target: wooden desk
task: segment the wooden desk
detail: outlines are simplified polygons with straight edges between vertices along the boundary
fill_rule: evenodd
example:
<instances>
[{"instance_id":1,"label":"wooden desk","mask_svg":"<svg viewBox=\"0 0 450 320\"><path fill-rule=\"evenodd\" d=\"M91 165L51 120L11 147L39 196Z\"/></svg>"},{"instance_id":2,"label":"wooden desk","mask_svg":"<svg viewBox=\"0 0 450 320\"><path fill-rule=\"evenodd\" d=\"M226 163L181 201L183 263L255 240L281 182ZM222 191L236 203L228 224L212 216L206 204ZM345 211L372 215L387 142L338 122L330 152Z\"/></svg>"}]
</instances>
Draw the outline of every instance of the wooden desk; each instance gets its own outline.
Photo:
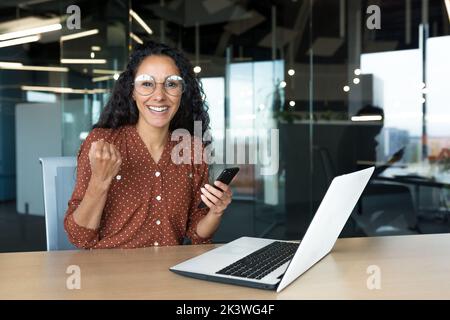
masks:
<instances>
[{"instance_id":1,"label":"wooden desk","mask_svg":"<svg viewBox=\"0 0 450 320\"><path fill-rule=\"evenodd\" d=\"M112 250L13 253L0 253L0 299L450 299L450 234L339 239L331 253L279 294L275 292L198 280L177 275L169 271L169 267L191 257L211 249L214 245L168 247L125 250L118 249ZM81 269L81 290L70 290L66 289L66 268L71 265L78 265ZM366 269L371 265L379 266L381 273L381 289L368 290L367 285L368 274Z\"/></svg>"}]
</instances>

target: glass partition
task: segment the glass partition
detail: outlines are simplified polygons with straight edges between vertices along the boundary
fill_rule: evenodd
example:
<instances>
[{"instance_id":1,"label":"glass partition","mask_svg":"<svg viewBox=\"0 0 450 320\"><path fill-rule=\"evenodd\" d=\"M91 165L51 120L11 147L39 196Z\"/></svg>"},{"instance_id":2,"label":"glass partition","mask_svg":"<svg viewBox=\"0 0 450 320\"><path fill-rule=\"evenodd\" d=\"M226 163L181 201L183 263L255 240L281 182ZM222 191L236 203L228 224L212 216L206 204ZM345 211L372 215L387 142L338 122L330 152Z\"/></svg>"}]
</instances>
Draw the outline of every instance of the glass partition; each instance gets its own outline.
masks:
<instances>
[{"instance_id":1,"label":"glass partition","mask_svg":"<svg viewBox=\"0 0 450 320\"><path fill-rule=\"evenodd\" d=\"M72 155L76 153L80 144L92 128L92 124L97 121L102 108L107 101L114 83L125 67L128 58L129 48L127 44L130 40L130 25L129 6L127 1L98 1L94 3L83 1L72 3L78 6L80 14L79 25L70 30L69 25L74 24L72 17L63 13L63 21L66 25L59 40L60 50L60 63L71 70L60 86L68 88L72 92L62 95L63 125L63 155ZM68 9L63 7L62 10Z\"/></svg>"},{"instance_id":2,"label":"glass partition","mask_svg":"<svg viewBox=\"0 0 450 320\"><path fill-rule=\"evenodd\" d=\"M444 1L407 0L355 1L298 0L268 1L158 0L152 1L118 0L84 1L9 1L0 6L0 52L0 201L15 201L18 212L43 215L41 187L28 181L40 182L38 158L42 156L74 156L99 116L121 71L125 68L130 50L135 44L150 40L160 41L183 51L192 62L204 89L211 119L211 133L218 157L211 167L211 176L216 176L222 167L239 165L241 170L233 185L234 199L214 239L218 242L228 241L243 235L288 239L301 239L334 176L375 165L376 172L343 230L343 237L450 232L449 220L450 142L448 77L450 73L450 18ZM54 30L35 33L28 43L5 45L5 34L44 25L54 25Z\"/></svg>"}]
</instances>

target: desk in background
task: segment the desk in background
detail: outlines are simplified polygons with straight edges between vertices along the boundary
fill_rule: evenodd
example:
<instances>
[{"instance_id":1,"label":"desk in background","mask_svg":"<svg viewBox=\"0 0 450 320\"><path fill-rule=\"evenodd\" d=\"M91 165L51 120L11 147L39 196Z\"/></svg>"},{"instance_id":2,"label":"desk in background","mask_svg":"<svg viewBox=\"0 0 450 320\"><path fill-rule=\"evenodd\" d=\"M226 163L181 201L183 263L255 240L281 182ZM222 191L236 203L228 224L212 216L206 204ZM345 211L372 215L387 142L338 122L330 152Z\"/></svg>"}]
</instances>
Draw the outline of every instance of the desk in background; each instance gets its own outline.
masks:
<instances>
[{"instance_id":1,"label":"desk in background","mask_svg":"<svg viewBox=\"0 0 450 320\"><path fill-rule=\"evenodd\" d=\"M217 245L181 246L135 249L113 249L109 250L9 253L0 254L0 299L450 299L450 234L339 239L331 253L279 294L275 292L217 283L193 279L174 274L167 269L184 260L211 249ZM67 290L66 281L69 276L65 271L69 265L78 265L81 269L81 290ZM367 273L368 266L377 266L381 272L381 289L368 290L367 280L371 275Z\"/></svg>"},{"instance_id":2,"label":"desk in background","mask_svg":"<svg viewBox=\"0 0 450 320\"><path fill-rule=\"evenodd\" d=\"M375 181L398 183L411 186L413 191L415 209L422 216L421 212L431 211L435 217L446 219L450 216L450 202L448 198L450 190L450 176L446 173L441 173L430 176L428 176L422 173L426 172L425 166L422 167L412 166L412 168L396 168L398 167L389 168L379 176L374 179ZM421 188L425 188L423 187L430 188L434 191L434 197L433 197L436 207L434 208L424 208L421 204Z\"/></svg>"}]
</instances>

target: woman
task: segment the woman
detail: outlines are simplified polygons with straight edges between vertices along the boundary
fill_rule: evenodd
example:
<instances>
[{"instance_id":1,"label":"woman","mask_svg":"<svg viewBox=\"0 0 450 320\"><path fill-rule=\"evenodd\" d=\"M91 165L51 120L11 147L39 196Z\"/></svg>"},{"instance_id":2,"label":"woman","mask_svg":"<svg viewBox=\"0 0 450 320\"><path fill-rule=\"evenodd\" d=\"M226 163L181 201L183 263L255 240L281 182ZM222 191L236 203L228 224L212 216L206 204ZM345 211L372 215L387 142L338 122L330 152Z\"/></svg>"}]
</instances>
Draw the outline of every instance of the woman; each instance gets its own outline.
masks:
<instances>
[{"instance_id":1,"label":"woman","mask_svg":"<svg viewBox=\"0 0 450 320\"><path fill-rule=\"evenodd\" d=\"M103 111L98 122L81 146L78 155L77 180L64 221L66 231L71 242L79 248L131 248L182 244L184 237L190 238L194 244L208 243L219 225L223 212L231 201L231 192L226 184L214 182L223 192L208 184L208 165L203 161L199 164L176 164L170 155L178 142L171 140L171 132L177 129L185 129L193 136L194 121L202 121L202 134L208 129L209 119L202 97L203 92L191 64L179 51L162 44L150 42L136 48L132 53L127 67L117 81L110 99ZM201 199L208 207L198 209Z\"/></svg>"}]
</instances>

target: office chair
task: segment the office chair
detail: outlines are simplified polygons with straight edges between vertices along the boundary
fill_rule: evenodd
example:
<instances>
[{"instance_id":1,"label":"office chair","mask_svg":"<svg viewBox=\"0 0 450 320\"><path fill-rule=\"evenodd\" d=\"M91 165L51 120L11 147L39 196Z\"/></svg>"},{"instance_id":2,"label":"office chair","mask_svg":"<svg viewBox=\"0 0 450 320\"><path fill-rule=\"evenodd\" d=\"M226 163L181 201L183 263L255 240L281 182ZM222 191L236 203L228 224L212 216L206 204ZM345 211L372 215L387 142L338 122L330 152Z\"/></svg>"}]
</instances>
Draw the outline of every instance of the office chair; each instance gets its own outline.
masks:
<instances>
[{"instance_id":1,"label":"office chair","mask_svg":"<svg viewBox=\"0 0 450 320\"><path fill-rule=\"evenodd\" d=\"M366 236L394 235L419 233L416 210L410 188L400 183L386 183L378 181L373 177L366 188L350 218L356 223L356 227L362 230ZM329 185L337 173L329 152L326 148L319 146L314 146L313 149L320 162L321 168L325 174L326 183Z\"/></svg>"},{"instance_id":2,"label":"office chair","mask_svg":"<svg viewBox=\"0 0 450 320\"><path fill-rule=\"evenodd\" d=\"M77 249L69 241L64 229L64 217L68 206L68 202L74 189L76 178L76 157L47 157L38 159L42 166L45 215L46 237L47 251L60 250L66 250Z\"/></svg>"}]
</instances>

